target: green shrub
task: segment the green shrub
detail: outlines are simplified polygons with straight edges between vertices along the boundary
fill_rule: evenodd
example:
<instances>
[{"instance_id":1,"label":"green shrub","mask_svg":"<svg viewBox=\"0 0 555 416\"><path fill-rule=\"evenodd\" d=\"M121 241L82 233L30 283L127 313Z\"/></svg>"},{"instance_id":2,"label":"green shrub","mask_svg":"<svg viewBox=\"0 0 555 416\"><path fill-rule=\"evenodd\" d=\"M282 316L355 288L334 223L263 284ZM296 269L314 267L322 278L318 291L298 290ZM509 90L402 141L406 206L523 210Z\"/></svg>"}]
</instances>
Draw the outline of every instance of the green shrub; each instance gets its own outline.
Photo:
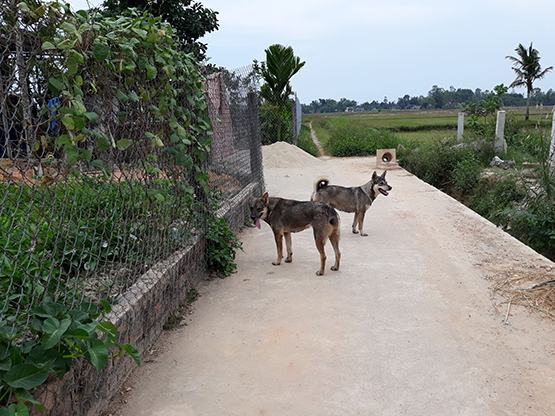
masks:
<instances>
[{"instance_id":1,"label":"green shrub","mask_svg":"<svg viewBox=\"0 0 555 416\"><path fill-rule=\"evenodd\" d=\"M293 137L293 119L292 108L288 103L285 105L276 105L265 102L260 107L260 123L262 144L270 144L280 141L291 142Z\"/></svg>"},{"instance_id":2,"label":"green shrub","mask_svg":"<svg viewBox=\"0 0 555 416\"><path fill-rule=\"evenodd\" d=\"M34 399L30 392L45 382L51 375L60 378L69 370L74 360L82 358L87 360L98 370L105 368L111 358L124 353L131 355L138 365L140 358L138 351L129 344L118 344L117 340L119 336L117 328L110 321L101 321L100 317L110 310L105 302L102 308L90 303L83 302L79 306L68 308L67 305L47 300L30 310L29 321L23 333L17 330L9 320L0 319L0 414L28 415L27 405L34 405L43 410L42 405Z\"/></svg>"},{"instance_id":3,"label":"green shrub","mask_svg":"<svg viewBox=\"0 0 555 416\"><path fill-rule=\"evenodd\" d=\"M542 128L533 127L531 128L523 128L507 136L507 140L509 151L515 151L527 155L527 161L542 161L547 159L549 154L549 149L550 139L546 130Z\"/></svg>"},{"instance_id":4,"label":"green shrub","mask_svg":"<svg viewBox=\"0 0 555 416\"><path fill-rule=\"evenodd\" d=\"M209 270L215 272L219 273L222 277L226 277L236 272L237 268L235 261L236 251L242 248L242 244L233 232L225 219L221 218L212 218L208 220L207 243L207 262Z\"/></svg>"},{"instance_id":5,"label":"green shrub","mask_svg":"<svg viewBox=\"0 0 555 416\"><path fill-rule=\"evenodd\" d=\"M13 184L0 186L0 194L6 195L0 216L0 291L8 296L18 294L4 306L3 312L23 323L27 320L25 314L30 308L35 297L49 295L56 297L62 293L69 298L68 291L81 289L75 279L109 271L119 263L124 265L129 272L140 272L145 265L158 260L160 256L177 249L187 241L194 226L193 199L187 188L166 180L155 182L147 189L143 183L123 182L110 183L86 178L59 184L31 187ZM165 246L160 248L163 233Z\"/></svg>"},{"instance_id":6,"label":"green shrub","mask_svg":"<svg viewBox=\"0 0 555 416\"><path fill-rule=\"evenodd\" d=\"M310 130L309 128L303 125L297 141L297 146L306 152L316 157L320 156L320 152L314 143L311 137Z\"/></svg>"},{"instance_id":7,"label":"green shrub","mask_svg":"<svg viewBox=\"0 0 555 416\"><path fill-rule=\"evenodd\" d=\"M423 180L440 189L447 189L454 185L454 172L459 165L458 178L463 187L467 185L469 180L476 174L478 161L475 153L470 146L454 146L455 142L451 140L426 143L412 151L406 152L400 155L399 159L402 166ZM472 165L473 172L468 177L462 178L465 173L463 167Z\"/></svg>"},{"instance_id":8,"label":"green shrub","mask_svg":"<svg viewBox=\"0 0 555 416\"><path fill-rule=\"evenodd\" d=\"M474 194L470 207L480 215L499 225L506 226L508 223L509 208L522 201L526 196L526 191L523 186L514 175L509 175L499 180L492 178L484 178L479 183Z\"/></svg>"},{"instance_id":9,"label":"green shrub","mask_svg":"<svg viewBox=\"0 0 555 416\"><path fill-rule=\"evenodd\" d=\"M452 178L453 185L455 189L463 193L470 193L476 186L479 180L482 169L481 165L477 158L473 156L469 156L457 162L453 171Z\"/></svg>"},{"instance_id":10,"label":"green shrub","mask_svg":"<svg viewBox=\"0 0 555 416\"><path fill-rule=\"evenodd\" d=\"M508 214L510 227L509 232L514 236L539 252L551 258L555 257L555 201L546 197L545 194L534 198L530 199L525 206L512 209Z\"/></svg>"},{"instance_id":11,"label":"green shrub","mask_svg":"<svg viewBox=\"0 0 555 416\"><path fill-rule=\"evenodd\" d=\"M375 155L376 149L385 148L395 148L403 141L391 131L383 130L359 128L349 126L336 128L332 131L327 145L327 149L332 156L340 157L359 156Z\"/></svg>"}]
</instances>

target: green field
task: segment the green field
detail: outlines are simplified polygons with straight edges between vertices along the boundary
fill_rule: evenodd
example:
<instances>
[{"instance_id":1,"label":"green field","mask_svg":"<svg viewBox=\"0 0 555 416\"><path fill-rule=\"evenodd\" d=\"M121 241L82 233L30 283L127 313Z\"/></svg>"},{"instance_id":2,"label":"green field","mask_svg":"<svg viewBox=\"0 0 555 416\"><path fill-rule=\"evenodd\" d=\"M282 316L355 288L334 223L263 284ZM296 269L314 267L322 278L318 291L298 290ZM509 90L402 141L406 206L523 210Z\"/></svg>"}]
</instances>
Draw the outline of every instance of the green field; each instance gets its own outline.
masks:
<instances>
[{"instance_id":1,"label":"green field","mask_svg":"<svg viewBox=\"0 0 555 416\"><path fill-rule=\"evenodd\" d=\"M329 146L330 138L357 132L374 129L385 130L393 132L402 140L413 141L431 141L455 137L457 126L457 116L458 110L416 111L388 111L365 113L348 113L308 114L303 116L303 121L307 127L310 122L324 148ZM551 126L551 109L545 108L541 109L531 108L531 122L547 129ZM525 108L512 108L507 110L512 121L520 122L524 120Z\"/></svg>"}]
</instances>

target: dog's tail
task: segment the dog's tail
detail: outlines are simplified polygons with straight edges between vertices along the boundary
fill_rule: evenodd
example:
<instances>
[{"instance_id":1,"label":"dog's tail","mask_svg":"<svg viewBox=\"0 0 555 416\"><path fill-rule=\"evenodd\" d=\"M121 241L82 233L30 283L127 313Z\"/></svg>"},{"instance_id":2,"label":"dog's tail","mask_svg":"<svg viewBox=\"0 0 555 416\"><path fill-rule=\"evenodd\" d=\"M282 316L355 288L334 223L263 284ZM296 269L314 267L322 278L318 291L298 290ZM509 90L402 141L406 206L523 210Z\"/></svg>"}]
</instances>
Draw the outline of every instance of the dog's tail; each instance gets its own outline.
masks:
<instances>
[{"instance_id":1,"label":"dog's tail","mask_svg":"<svg viewBox=\"0 0 555 416\"><path fill-rule=\"evenodd\" d=\"M317 179L314 184L314 192L316 192L328 186L330 181L329 180L329 179L325 177L321 177Z\"/></svg>"}]
</instances>

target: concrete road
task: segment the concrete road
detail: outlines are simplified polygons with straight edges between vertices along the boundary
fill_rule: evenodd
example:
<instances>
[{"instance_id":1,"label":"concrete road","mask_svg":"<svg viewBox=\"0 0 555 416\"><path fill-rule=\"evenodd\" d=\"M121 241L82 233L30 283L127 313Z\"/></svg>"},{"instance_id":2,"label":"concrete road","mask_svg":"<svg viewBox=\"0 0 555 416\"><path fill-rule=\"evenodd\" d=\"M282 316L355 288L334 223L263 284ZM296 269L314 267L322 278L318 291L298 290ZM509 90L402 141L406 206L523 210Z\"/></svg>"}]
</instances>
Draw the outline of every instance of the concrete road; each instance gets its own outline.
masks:
<instances>
[{"instance_id":1,"label":"concrete road","mask_svg":"<svg viewBox=\"0 0 555 416\"><path fill-rule=\"evenodd\" d=\"M244 253L238 254L239 272L230 278L205 283L187 326L163 335L160 354L136 372L125 395L126 405L113 413L129 416L178 416L267 415L286 416L414 415L418 416L555 415L555 323L521 307L513 306L505 324L506 306L493 296L491 286L507 271L552 273L553 264L502 232L454 200L400 169L387 173L393 189L389 197L379 197L366 216L366 239L350 232L352 214L342 214L342 266L339 272L328 271L324 277L317 277L318 257L310 229L293 236L294 263L275 267L270 264L276 254L270 227L243 230ZM267 169L265 175L270 194L307 200L316 176L327 173L335 184L360 184L371 176L374 159L331 159L314 166L292 169ZM328 260L334 257L328 243Z\"/></svg>"}]
</instances>

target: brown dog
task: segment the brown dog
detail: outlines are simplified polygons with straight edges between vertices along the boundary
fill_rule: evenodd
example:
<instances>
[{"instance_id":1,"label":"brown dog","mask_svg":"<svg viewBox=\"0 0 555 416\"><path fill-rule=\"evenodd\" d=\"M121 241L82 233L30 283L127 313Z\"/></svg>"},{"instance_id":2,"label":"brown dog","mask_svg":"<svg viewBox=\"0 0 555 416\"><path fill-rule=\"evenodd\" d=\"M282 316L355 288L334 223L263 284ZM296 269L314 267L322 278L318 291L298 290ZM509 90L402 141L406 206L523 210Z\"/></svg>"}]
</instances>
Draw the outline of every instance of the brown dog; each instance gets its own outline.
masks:
<instances>
[{"instance_id":1,"label":"brown dog","mask_svg":"<svg viewBox=\"0 0 555 416\"><path fill-rule=\"evenodd\" d=\"M252 198L249 205L251 218L259 229L261 219L269 224L274 234L277 250L277 260L271 264L279 266L283 257L283 248L282 241L285 236L287 252L286 263L292 262L292 248L291 233L302 231L312 225L316 246L320 254L320 267L316 274L320 276L324 274L326 258L324 247L329 238L335 253L335 264L330 269L334 271L339 270L341 254L339 248L340 233L339 226L339 217L335 209L325 204L306 201L300 201L271 197L271 199L266 191L260 198Z\"/></svg>"}]
</instances>

